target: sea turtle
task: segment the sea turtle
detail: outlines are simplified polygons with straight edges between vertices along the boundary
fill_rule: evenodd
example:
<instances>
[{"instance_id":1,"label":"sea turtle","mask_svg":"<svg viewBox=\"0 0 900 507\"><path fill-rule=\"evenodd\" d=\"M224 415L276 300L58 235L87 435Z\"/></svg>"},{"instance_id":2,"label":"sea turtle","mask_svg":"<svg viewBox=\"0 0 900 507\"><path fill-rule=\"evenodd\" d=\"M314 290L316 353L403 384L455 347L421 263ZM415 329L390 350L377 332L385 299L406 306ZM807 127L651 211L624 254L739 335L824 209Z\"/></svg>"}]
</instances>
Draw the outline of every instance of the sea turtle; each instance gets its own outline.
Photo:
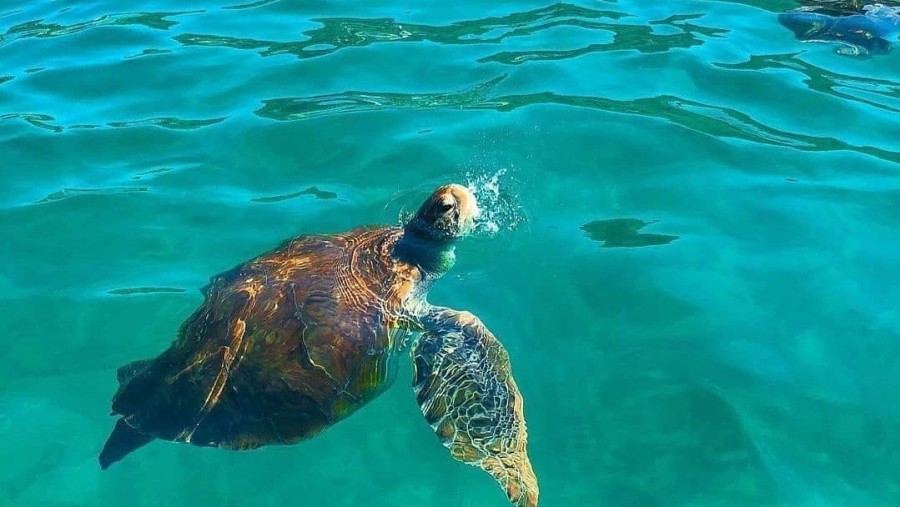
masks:
<instances>
[{"instance_id":1,"label":"sea turtle","mask_svg":"<svg viewBox=\"0 0 900 507\"><path fill-rule=\"evenodd\" d=\"M472 230L478 209L474 195L463 185L449 184L436 189L404 227L365 227L335 235L303 235L215 277L204 289L205 301L181 326L177 339L156 358L129 363L117 371L119 386L112 400L112 415L121 415L98 458L103 469L154 439L240 450L275 444L292 444L315 435L348 416L382 393L395 380L397 355L408 345L414 365L413 388L423 415L455 459L480 467L495 478L516 507L536 507L539 487L527 454L522 397L512 375L506 349L474 314L428 304L425 297L430 285L454 264L454 243Z\"/></svg>"},{"instance_id":2,"label":"sea turtle","mask_svg":"<svg viewBox=\"0 0 900 507\"><path fill-rule=\"evenodd\" d=\"M889 53L900 35L900 3L896 0L884 0L879 3L868 0L802 0L800 8L780 14L778 19L781 24L793 31L797 39L806 42L834 42L839 44L834 51L840 54L855 56L864 56Z\"/></svg>"}]
</instances>

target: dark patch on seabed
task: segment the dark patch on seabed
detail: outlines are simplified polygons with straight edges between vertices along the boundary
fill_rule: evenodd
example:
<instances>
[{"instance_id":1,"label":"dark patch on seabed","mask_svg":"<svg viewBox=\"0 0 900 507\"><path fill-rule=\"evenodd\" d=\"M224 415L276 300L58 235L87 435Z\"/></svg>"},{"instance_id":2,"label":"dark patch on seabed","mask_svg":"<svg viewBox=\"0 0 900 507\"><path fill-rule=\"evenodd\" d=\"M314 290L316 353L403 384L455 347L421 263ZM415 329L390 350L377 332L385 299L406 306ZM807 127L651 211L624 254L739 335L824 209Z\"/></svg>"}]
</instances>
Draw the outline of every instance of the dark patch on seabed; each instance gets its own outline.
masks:
<instances>
[{"instance_id":1,"label":"dark patch on seabed","mask_svg":"<svg viewBox=\"0 0 900 507\"><path fill-rule=\"evenodd\" d=\"M645 221L633 218L599 220L590 222L580 227L590 239L601 242L601 248L626 247L639 247L667 244L679 238L674 235L640 233L639 231L649 225L659 221Z\"/></svg>"}]
</instances>

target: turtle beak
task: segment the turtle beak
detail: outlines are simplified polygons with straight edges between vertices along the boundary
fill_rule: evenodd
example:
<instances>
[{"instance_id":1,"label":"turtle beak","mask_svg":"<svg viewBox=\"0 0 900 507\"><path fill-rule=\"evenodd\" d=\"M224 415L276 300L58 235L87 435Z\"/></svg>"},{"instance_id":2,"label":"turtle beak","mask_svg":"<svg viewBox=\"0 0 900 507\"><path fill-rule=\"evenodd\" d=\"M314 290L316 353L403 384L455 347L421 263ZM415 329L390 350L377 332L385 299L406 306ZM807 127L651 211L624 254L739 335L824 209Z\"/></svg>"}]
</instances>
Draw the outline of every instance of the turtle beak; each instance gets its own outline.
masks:
<instances>
[{"instance_id":1,"label":"turtle beak","mask_svg":"<svg viewBox=\"0 0 900 507\"><path fill-rule=\"evenodd\" d=\"M478 206L476 197L470 189L464 186L457 184L451 184L449 187L450 194L456 199L459 212L458 225L462 235L469 233L474 228L476 219L480 216L481 212Z\"/></svg>"}]
</instances>

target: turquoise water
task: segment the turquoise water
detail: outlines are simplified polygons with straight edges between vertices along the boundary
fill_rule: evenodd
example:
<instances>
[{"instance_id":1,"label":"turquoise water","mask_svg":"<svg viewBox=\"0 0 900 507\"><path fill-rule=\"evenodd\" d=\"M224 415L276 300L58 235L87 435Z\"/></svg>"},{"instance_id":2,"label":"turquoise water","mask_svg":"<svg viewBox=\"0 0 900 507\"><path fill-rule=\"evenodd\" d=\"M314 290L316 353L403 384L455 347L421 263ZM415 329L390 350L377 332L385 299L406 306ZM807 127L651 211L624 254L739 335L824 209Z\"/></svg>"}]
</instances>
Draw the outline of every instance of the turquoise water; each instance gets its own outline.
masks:
<instances>
[{"instance_id":1,"label":"turquoise water","mask_svg":"<svg viewBox=\"0 0 900 507\"><path fill-rule=\"evenodd\" d=\"M153 0L130 2L3 2L0 13L0 330L6 338L0 357L0 506L508 506L490 476L451 459L418 412L406 363L392 389L363 410L304 444L241 453L156 442L101 473L96 457L115 420L108 415L117 366L162 352L197 304L208 278L299 233L340 231L365 223L397 223L438 185L455 180L476 188L487 218L479 233L459 246L457 266L431 291L431 301L477 313L506 346L525 401L531 459L540 482L542 506L662 507L667 506L894 506L900 502L900 310L900 55L849 59L825 44L802 44L777 22L777 12L796 6L791 1L696 2L434 2L430 3L261 1L253 3Z\"/></svg>"}]
</instances>

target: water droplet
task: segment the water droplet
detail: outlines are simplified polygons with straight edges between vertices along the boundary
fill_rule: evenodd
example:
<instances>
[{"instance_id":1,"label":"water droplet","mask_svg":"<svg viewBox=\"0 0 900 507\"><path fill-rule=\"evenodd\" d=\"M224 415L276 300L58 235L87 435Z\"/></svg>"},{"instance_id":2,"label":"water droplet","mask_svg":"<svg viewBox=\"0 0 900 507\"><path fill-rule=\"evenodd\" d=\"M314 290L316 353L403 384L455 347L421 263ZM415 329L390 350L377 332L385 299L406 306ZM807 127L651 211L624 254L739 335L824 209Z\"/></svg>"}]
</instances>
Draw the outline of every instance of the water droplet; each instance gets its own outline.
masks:
<instances>
[{"instance_id":1,"label":"water droplet","mask_svg":"<svg viewBox=\"0 0 900 507\"><path fill-rule=\"evenodd\" d=\"M492 173L480 173L466 172L467 188L474 194L477 200L479 211L474 234L479 235L493 236L503 230L513 230L524 220L524 216L514 196L504 193L502 179L508 172L507 168L501 168Z\"/></svg>"}]
</instances>

